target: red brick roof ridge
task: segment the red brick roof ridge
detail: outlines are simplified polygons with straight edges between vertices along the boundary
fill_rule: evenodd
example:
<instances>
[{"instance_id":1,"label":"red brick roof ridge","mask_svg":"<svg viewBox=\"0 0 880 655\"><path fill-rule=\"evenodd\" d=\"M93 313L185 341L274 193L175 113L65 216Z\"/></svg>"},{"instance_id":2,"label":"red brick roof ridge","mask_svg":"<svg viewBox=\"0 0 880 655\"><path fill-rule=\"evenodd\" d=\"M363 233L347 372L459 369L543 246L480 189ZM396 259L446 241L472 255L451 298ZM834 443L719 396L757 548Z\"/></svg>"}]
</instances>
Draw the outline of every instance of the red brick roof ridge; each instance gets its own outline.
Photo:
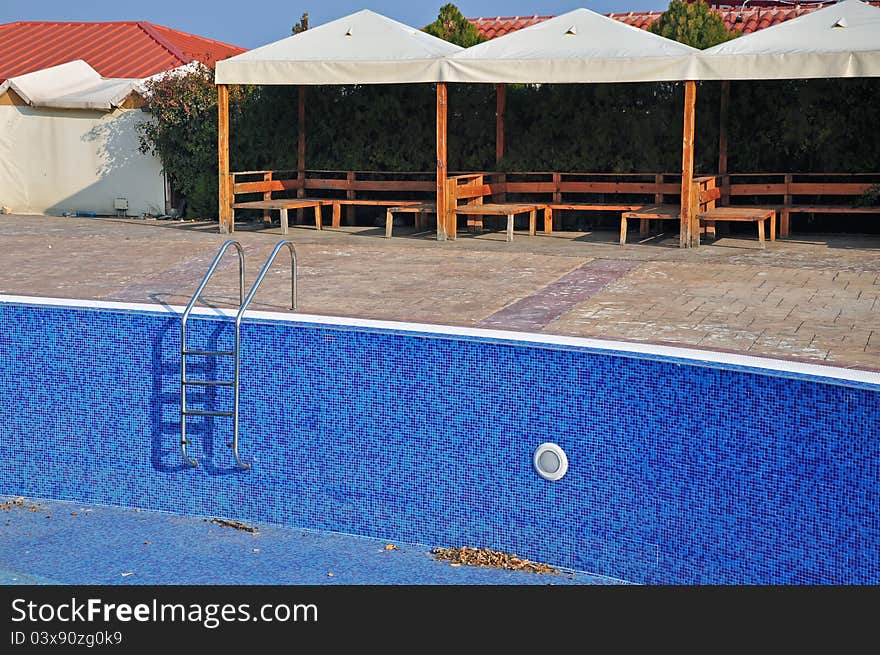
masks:
<instances>
[{"instance_id":1,"label":"red brick roof ridge","mask_svg":"<svg viewBox=\"0 0 880 655\"><path fill-rule=\"evenodd\" d=\"M194 60L182 52L161 35L157 33L152 23L145 21L136 21L135 23L149 36L161 46L167 50L181 61L182 66Z\"/></svg>"}]
</instances>

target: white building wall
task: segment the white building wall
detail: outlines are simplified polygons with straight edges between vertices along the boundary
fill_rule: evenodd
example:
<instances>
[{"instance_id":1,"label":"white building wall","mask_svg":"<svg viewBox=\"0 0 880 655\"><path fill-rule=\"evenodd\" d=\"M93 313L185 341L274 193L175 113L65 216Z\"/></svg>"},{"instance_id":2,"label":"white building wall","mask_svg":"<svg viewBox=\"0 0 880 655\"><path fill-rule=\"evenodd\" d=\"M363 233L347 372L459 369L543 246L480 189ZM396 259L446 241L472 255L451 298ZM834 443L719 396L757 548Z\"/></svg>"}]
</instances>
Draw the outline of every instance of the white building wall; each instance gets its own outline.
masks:
<instances>
[{"instance_id":1,"label":"white building wall","mask_svg":"<svg viewBox=\"0 0 880 655\"><path fill-rule=\"evenodd\" d=\"M117 109L111 112L47 109L16 105L0 105L0 206L11 208L13 213L61 215L65 212L93 211L99 214L115 215L114 198L128 198L128 216L164 213L164 184L159 159L139 152L135 124L149 119L149 115L137 109Z\"/></svg>"}]
</instances>

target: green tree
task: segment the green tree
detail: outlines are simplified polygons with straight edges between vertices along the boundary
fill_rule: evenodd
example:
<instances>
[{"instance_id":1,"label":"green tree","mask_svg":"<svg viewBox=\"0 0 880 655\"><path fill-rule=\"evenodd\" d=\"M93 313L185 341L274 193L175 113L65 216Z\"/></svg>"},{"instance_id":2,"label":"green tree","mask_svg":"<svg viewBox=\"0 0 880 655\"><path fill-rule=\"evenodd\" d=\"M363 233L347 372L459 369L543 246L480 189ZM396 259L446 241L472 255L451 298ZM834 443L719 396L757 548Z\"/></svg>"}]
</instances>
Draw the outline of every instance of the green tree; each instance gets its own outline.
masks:
<instances>
[{"instance_id":1,"label":"green tree","mask_svg":"<svg viewBox=\"0 0 880 655\"><path fill-rule=\"evenodd\" d=\"M698 0L691 2L684 0L672 0L667 10L650 27L651 32L699 49L704 49L735 38L739 33L728 30L720 14L712 10L704 0Z\"/></svg>"},{"instance_id":2,"label":"green tree","mask_svg":"<svg viewBox=\"0 0 880 655\"><path fill-rule=\"evenodd\" d=\"M474 25L468 21L454 4L450 3L443 6L439 11L438 18L432 23L422 29L427 33L465 48L470 47L485 40Z\"/></svg>"},{"instance_id":3,"label":"green tree","mask_svg":"<svg viewBox=\"0 0 880 655\"><path fill-rule=\"evenodd\" d=\"M300 20L292 27L291 33L295 35L303 32L309 29L309 13L303 13Z\"/></svg>"}]
</instances>

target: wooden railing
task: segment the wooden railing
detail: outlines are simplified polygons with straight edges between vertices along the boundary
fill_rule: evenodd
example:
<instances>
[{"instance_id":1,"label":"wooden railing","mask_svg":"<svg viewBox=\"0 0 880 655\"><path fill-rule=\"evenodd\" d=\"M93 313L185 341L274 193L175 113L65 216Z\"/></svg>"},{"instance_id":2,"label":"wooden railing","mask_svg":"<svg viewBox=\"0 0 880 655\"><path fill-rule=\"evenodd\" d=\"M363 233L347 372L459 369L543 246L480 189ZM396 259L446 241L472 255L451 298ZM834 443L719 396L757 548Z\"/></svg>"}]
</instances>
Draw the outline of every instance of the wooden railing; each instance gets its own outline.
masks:
<instances>
[{"instance_id":1,"label":"wooden railing","mask_svg":"<svg viewBox=\"0 0 880 655\"><path fill-rule=\"evenodd\" d=\"M756 173L752 174L730 174L722 177L722 204L736 206L760 205L774 208L780 211L780 237L790 235L790 216L794 213L804 212L825 213L880 213L880 207L854 207L855 203L871 188L880 183L880 173L831 174L823 173Z\"/></svg>"},{"instance_id":2,"label":"wooden railing","mask_svg":"<svg viewBox=\"0 0 880 655\"><path fill-rule=\"evenodd\" d=\"M679 204L681 175L674 173L575 173L544 171L518 171L514 172L484 172L453 174L447 180L447 206L450 210L460 204L479 204L489 197L494 201L525 201L546 203L549 207L573 204L601 209L603 204L627 203ZM265 200L286 197L313 197L353 201L410 200L434 201L436 197L436 173L425 171L398 172L309 170L300 178L295 170L239 171L229 176L233 195ZM785 237L789 232L789 215L800 211L825 210L844 213L870 188L880 183L880 173L841 174L743 173L713 177L698 177L694 180L711 180L720 205L759 205L780 210L780 234ZM878 207L853 209L860 213L880 213ZM454 217L447 212L446 225L451 227ZM348 205L349 219L354 208Z\"/></svg>"},{"instance_id":3,"label":"wooden railing","mask_svg":"<svg viewBox=\"0 0 880 655\"><path fill-rule=\"evenodd\" d=\"M402 172L306 170L301 180L296 170L273 170L269 171L244 171L231 173L233 202L252 200L268 200L292 197L311 197L331 200L339 200L349 202L345 208L348 221L353 222L354 205L359 199L368 202L386 201L390 203L406 200L433 201L436 193L435 172ZM338 217L334 216L334 224L338 223ZM298 211L298 220L301 220L301 211Z\"/></svg>"}]
</instances>

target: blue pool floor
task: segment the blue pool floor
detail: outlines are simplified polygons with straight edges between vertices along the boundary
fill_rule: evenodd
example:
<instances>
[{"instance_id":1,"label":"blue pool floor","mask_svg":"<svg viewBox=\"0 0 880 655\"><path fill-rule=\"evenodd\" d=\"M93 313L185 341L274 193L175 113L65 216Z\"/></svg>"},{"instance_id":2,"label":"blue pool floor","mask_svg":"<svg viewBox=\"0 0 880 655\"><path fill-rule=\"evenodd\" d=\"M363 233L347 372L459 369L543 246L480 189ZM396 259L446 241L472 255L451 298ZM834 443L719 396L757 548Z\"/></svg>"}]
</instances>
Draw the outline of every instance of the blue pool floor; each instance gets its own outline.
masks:
<instances>
[{"instance_id":1,"label":"blue pool floor","mask_svg":"<svg viewBox=\"0 0 880 655\"><path fill-rule=\"evenodd\" d=\"M211 523L209 518L53 500L26 499L25 505L40 507L37 512L18 506L0 512L0 584L454 584L620 584L618 580L586 573L565 571L555 576L482 567L456 566L433 560L427 546L274 525L257 524L258 535ZM0 496L0 504L11 499ZM385 549L390 542L398 548Z\"/></svg>"}]
</instances>

